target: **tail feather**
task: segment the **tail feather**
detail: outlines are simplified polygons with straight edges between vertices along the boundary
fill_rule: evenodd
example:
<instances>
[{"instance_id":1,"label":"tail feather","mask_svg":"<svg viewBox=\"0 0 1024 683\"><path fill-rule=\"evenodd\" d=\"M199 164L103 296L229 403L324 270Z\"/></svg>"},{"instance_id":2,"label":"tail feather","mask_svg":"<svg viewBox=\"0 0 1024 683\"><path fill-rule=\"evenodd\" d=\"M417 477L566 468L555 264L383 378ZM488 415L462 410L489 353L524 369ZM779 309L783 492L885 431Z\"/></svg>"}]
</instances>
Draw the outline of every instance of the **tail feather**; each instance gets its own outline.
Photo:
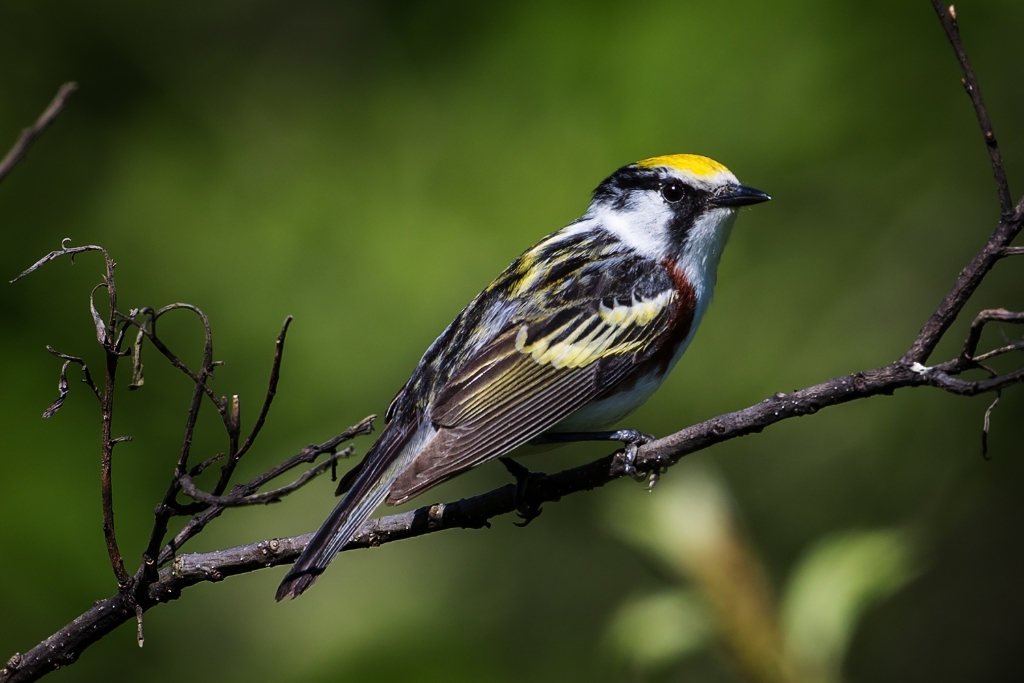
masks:
<instances>
[{"instance_id":1,"label":"tail feather","mask_svg":"<svg viewBox=\"0 0 1024 683\"><path fill-rule=\"evenodd\" d=\"M404 453L412 435L416 432L415 428L403 430L392 427L384 432L367 454L350 488L308 544L281 583L276 594L277 602L289 596L296 598L313 584L364 522L384 500L394 482L404 468L397 465L396 461Z\"/></svg>"}]
</instances>

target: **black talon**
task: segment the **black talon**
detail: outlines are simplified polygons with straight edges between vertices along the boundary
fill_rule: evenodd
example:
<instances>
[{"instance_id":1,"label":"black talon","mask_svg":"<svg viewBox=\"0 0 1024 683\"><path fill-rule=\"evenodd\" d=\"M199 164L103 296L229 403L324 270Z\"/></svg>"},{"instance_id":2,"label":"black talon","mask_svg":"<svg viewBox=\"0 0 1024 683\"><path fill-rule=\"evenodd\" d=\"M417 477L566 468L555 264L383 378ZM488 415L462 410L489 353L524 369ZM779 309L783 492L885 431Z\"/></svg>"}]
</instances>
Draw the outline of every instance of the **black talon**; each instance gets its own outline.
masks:
<instances>
[{"instance_id":1,"label":"black talon","mask_svg":"<svg viewBox=\"0 0 1024 683\"><path fill-rule=\"evenodd\" d=\"M502 457L498 459L516 480L516 486L514 496L516 514L523 522L514 524L519 527L525 527L542 514L542 507L538 505L529 505L526 501L526 495L530 480L546 476L543 472L534 472L509 457Z\"/></svg>"}]
</instances>

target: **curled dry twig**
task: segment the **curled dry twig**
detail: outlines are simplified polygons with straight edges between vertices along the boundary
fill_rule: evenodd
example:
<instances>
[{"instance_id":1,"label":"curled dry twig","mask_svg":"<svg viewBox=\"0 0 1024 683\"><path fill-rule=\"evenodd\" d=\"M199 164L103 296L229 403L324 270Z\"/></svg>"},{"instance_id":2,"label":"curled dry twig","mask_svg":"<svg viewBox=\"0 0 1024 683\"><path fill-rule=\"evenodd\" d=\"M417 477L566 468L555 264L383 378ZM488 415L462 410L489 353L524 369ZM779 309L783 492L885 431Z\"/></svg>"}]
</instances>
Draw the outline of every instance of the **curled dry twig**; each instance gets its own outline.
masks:
<instances>
[{"instance_id":1,"label":"curled dry twig","mask_svg":"<svg viewBox=\"0 0 1024 683\"><path fill-rule=\"evenodd\" d=\"M153 532L137 574L123 587L27 653L13 657L0 673L0 683L35 680L58 667L74 662L85 648L132 617L139 621L138 639L142 643L142 611L174 599L191 585L294 561L312 534L265 541L205 554L177 555L177 551L229 506L273 502L331 468L351 449L338 450L341 444L372 429L373 415L317 447L312 445L224 496L224 492L237 465L258 435L276 392L285 337L291 318L287 318L277 339L269 386L259 417L241 446L239 399L218 398L207 383L215 366L209 322L198 308L178 303L158 310L145 308L125 314L117 312L112 260L100 247L61 247L26 270L19 278L60 256L101 250L109 266L103 283L110 297L110 315L96 334L108 357L107 388L103 394L92 384L108 421L113 374L124 330L131 325L138 329L132 355L134 387L142 386L141 344L145 338L195 384L178 463L165 497L157 509ZM984 326L990 322L1021 323L1024 314L992 308L977 316L957 357L934 366L924 364L997 260L1024 253L1024 248L1010 245L1024 225L1024 199L1014 207L995 136L975 77L960 38L954 11L932 2L961 65L964 85L975 109L989 155L1002 216L990 239L963 271L902 358L883 367L843 376L790 394L779 393L743 410L721 415L642 446L636 455L635 468L659 473L688 454L827 407L915 386L929 386L960 395L997 394L985 414L982 446L986 449L991 414L1003 389L1024 382L1024 368L976 381L959 378L965 372L981 368L983 360L1021 349L1024 341L977 354ZM576 492L597 488L626 475L626 465L620 451L584 465L553 474L533 473L525 492L510 484L477 496L445 504L435 504L367 521L344 549L368 547L452 528L488 527L488 519L524 508L533 509ZM200 318L205 332L204 357L198 372L189 368L157 337L156 322L166 312L187 308ZM204 395L214 404L228 433L229 449L188 469L188 459L195 422ZM307 470L291 484L260 494L262 486L301 464L312 464L324 453L330 456ZM200 491L193 479L221 459L225 461L213 494ZM175 515L194 515L175 536L164 544L168 520ZM105 430L104 448L116 442ZM193 498L189 504L177 500L181 492ZM56 354L65 360L64 371L75 358ZM115 335L115 319L122 322L121 334ZM65 396L66 378L60 388Z\"/></svg>"}]
</instances>

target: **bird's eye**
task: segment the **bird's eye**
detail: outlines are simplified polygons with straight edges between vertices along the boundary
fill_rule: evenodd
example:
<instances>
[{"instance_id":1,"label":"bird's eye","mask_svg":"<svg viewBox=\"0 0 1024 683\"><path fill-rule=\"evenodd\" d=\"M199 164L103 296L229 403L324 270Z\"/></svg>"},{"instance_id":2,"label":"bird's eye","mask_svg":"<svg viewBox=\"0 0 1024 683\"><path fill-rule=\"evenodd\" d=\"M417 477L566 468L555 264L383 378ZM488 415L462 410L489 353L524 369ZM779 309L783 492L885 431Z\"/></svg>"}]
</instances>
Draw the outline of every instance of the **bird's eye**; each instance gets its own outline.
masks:
<instances>
[{"instance_id":1,"label":"bird's eye","mask_svg":"<svg viewBox=\"0 0 1024 683\"><path fill-rule=\"evenodd\" d=\"M677 182L668 182L661 186L661 194L666 201L670 203L675 203L681 200L684 195L684 190L681 184Z\"/></svg>"}]
</instances>

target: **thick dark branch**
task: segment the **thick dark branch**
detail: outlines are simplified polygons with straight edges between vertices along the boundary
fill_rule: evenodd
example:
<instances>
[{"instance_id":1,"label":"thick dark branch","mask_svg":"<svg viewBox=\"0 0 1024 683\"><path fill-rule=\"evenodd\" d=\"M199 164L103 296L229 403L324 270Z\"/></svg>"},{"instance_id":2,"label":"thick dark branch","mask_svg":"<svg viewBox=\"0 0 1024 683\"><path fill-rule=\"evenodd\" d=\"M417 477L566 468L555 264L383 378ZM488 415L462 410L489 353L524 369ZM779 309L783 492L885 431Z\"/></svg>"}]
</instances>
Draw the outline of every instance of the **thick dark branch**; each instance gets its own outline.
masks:
<instances>
[{"instance_id":1,"label":"thick dark branch","mask_svg":"<svg viewBox=\"0 0 1024 683\"><path fill-rule=\"evenodd\" d=\"M77 83L69 82L62 85L49 105L33 125L23 130L21 134L7 154L0 163L0 182L4 179L21 159L23 159L32 143L54 120L64 107L67 99L77 88Z\"/></svg>"},{"instance_id":2,"label":"thick dark branch","mask_svg":"<svg viewBox=\"0 0 1024 683\"><path fill-rule=\"evenodd\" d=\"M992 236L977 255L960 273L952 290L947 295L922 329L914 343L903 357L903 362L910 364L914 362L925 363L945 333L952 324L988 273L1000 258L1004 256L1004 251L1020 232L1024 221L1024 199L1022 199L1009 217L1001 220Z\"/></svg>"},{"instance_id":3,"label":"thick dark branch","mask_svg":"<svg viewBox=\"0 0 1024 683\"><path fill-rule=\"evenodd\" d=\"M960 63L964 76L962 80L974 107L990 157L1001 209L1001 219L994 233L981 251L960 274L953 288L930 318L902 360L907 363L925 363L944 333L954 321L983 279L999 259L1009 255L1012 241L1019 233L1024 222L1024 199L1014 207L997 143L979 87L961 40L953 8L946 9L939 0L931 1Z\"/></svg>"},{"instance_id":4,"label":"thick dark branch","mask_svg":"<svg viewBox=\"0 0 1024 683\"><path fill-rule=\"evenodd\" d=\"M788 395L779 393L744 410L722 415L641 447L635 464L638 469L653 471L672 465L686 455L734 438L761 431L766 427L786 419L814 413L823 408L881 394L886 395L906 386L942 385L926 372L915 371L898 362L876 370L844 376ZM343 550L365 548L454 528L477 528L488 526L488 520L515 511L518 504L533 507L559 500L565 496L603 486L626 475L621 451L595 461L551 475L537 473L518 502L513 483L480 495L445 504L435 504L366 522ZM206 581L215 582L231 576L295 561L313 534L270 540L210 553L179 555L138 600L143 609L178 598L185 588ZM65 628L24 655L19 655L18 667L0 672L0 683L35 680L56 667L74 662L85 648L121 624L136 617L121 593L97 604ZM1018 371L999 385L1024 382L1024 371ZM992 382L965 383L983 391L994 391Z\"/></svg>"},{"instance_id":5,"label":"thick dark branch","mask_svg":"<svg viewBox=\"0 0 1024 683\"><path fill-rule=\"evenodd\" d=\"M940 0L932 0L933 7L954 50L963 72L962 83L971 101L982 132L989 155L1003 217L1007 217L1013 212L1013 203L1007 178L994 132L979 86L961 39L954 6L950 5L947 9Z\"/></svg>"}]
</instances>

